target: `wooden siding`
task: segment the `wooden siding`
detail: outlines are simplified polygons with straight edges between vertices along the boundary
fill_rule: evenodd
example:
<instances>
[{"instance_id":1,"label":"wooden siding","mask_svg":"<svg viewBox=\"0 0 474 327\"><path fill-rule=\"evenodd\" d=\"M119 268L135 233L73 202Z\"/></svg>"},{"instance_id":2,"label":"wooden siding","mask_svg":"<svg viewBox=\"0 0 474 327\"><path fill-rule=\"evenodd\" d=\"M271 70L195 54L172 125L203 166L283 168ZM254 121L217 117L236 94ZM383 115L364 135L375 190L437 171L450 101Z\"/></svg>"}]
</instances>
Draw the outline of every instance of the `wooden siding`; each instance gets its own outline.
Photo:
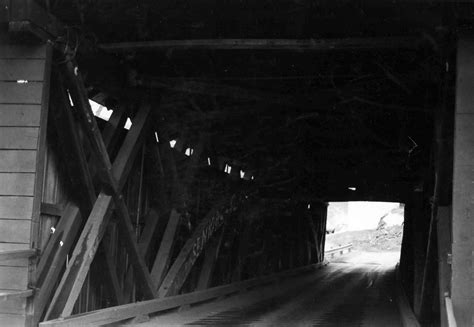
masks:
<instances>
[{"instance_id":1,"label":"wooden siding","mask_svg":"<svg viewBox=\"0 0 474 327\"><path fill-rule=\"evenodd\" d=\"M40 122L41 105L29 105L7 104L0 104L0 126L19 126L38 127Z\"/></svg>"},{"instance_id":2,"label":"wooden siding","mask_svg":"<svg viewBox=\"0 0 474 327\"><path fill-rule=\"evenodd\" d=\"M45 45L27 46L10 45L3 43L0 47L0 251L22 250L31 248L35 239L34 222L35 199L38 195L37 188L38 172L42 173L43 169L38 166L41 114L45 107L48 91L44 89L48 84L47 50ZM0 291L18 291L28 289L31 274L35 267L29 265L35 263L27 258L0 261ZM24 297L9 299L0 303L0 326L24 326L28 320L27 315L28 299Z\"/></svg>"}]
</instances>

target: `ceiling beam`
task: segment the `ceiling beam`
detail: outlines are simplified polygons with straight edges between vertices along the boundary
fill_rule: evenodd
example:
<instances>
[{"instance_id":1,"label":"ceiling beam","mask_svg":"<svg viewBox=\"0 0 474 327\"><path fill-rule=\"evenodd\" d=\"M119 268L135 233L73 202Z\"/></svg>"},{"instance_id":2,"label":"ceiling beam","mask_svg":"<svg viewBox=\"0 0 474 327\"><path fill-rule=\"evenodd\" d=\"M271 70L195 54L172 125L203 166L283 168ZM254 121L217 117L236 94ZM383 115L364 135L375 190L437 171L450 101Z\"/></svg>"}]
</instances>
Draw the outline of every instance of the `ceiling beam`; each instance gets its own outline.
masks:
<instances>
[{"instance_id":1,"label":"ceiling beam","mask_svg":"<svg viewBox=\"0 0 474 327\"><path fill-rule=\"evenodd\" d=\"M415 37L395 37L344 38L322 39L202 39L180 40L165 40L133 42L111 43L98 45L102 50L113 52L119 52L161 50L177 49L184 50L290 50L305 51L356 50L382 49L417 48L420 44L422 39Z\"/></svg>"}]
</instances>

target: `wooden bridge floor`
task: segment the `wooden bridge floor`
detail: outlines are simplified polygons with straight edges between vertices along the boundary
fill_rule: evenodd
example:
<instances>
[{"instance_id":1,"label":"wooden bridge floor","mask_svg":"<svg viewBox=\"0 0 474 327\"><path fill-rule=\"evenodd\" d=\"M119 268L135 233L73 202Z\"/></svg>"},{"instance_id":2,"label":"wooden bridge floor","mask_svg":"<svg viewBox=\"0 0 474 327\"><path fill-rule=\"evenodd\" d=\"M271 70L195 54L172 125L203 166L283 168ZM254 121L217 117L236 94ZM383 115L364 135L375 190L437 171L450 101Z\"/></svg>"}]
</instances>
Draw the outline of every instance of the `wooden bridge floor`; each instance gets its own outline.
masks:
<instances>
[{"instance_id":1,"label":"wooden bridge floor","mask_svg":"<svg viewBox=\"0 0 474 327\"><path fill-rule=\"evenodd\" d=\"M182 325L205 326L239 325L264 326L402 326L396 299L394 269L397 258L393 253L376 254L372 253L352 253L338 258L325 267L313 273L284 280L277 284L248 291L216 301L198 305L185 310L171 312L154 317L150 321L138 324L140 327Z\"/></svg>"}]
</instances>

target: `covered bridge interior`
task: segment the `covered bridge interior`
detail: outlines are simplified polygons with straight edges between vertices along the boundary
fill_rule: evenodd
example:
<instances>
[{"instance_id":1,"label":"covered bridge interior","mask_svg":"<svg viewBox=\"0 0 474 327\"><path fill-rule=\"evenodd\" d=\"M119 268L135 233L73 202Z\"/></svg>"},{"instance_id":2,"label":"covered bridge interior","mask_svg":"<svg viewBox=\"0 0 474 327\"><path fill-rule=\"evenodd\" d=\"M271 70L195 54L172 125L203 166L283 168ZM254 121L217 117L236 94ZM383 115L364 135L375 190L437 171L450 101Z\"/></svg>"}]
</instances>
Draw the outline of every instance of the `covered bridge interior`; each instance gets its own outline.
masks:
<instances>
[{"instance_id":1,"label":"covered bridge interior","mask_svg":"<svg viewBox=\"0 0 474 327\"><path fill-rule=\"evenodd\" d=\"M253 1L126 1L0 0L0 290L0 325L45 325L113 323L217 297L242 282L323 263L327 207L329 201L389 201L405 203L404 235L399 269L401 284L411 309L421 325L447 325L452 312L460 326L472 325L472 291L474 139L474 40L469 33L473 17L473 5L447 1L325 1L303 0ZM89 99L113 110L108 120L93 116ZM113 315L106 309L116 307Z\"/></svg>"}]
</instances>

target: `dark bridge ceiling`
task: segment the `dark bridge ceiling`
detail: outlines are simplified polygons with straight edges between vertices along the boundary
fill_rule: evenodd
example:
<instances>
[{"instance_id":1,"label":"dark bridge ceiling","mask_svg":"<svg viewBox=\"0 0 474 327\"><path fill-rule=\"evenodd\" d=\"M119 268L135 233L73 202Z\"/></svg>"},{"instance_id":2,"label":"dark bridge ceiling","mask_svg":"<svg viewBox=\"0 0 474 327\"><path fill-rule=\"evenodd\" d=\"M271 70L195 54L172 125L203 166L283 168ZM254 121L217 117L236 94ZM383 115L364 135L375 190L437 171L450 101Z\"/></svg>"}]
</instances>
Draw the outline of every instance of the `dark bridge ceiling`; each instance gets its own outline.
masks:
<instances>
[{"instance_id":1,"label":"dark bridge ceiling","mask_svg":"<svg viewBox=\"0 0 474 327\"><path fill-rule=\"evenodd\" d=\"M201 133L209 133L215 153L246 169L255 170L255 182L263 193L273 196L336 199L353 198L368 199L397 198L399 194L420 181L430 166L434 113L443 100L442 80L447 67L444 41L451 31L455 8L438 2L356 1L203 1L106 0L94 1L57 1L43 1L46 7L84 41L97 46L117 42L237 38L242 39L369 39L369 45L361 49L303 50L299 48L280 50L272 49L184 49L171 46L145 50L132 48L109 51L109 57L101 50L81 51L78 58L91 89L91 97L98 99L137 98L161 95L161 109L157 111L157 117L164 117L164 126L172 136L186 134L189 140ZM395 37L411 37L402 46L386 47ZM348 186L356 186L357 192L349 191Z\"/></svg>"}]
</instances>

